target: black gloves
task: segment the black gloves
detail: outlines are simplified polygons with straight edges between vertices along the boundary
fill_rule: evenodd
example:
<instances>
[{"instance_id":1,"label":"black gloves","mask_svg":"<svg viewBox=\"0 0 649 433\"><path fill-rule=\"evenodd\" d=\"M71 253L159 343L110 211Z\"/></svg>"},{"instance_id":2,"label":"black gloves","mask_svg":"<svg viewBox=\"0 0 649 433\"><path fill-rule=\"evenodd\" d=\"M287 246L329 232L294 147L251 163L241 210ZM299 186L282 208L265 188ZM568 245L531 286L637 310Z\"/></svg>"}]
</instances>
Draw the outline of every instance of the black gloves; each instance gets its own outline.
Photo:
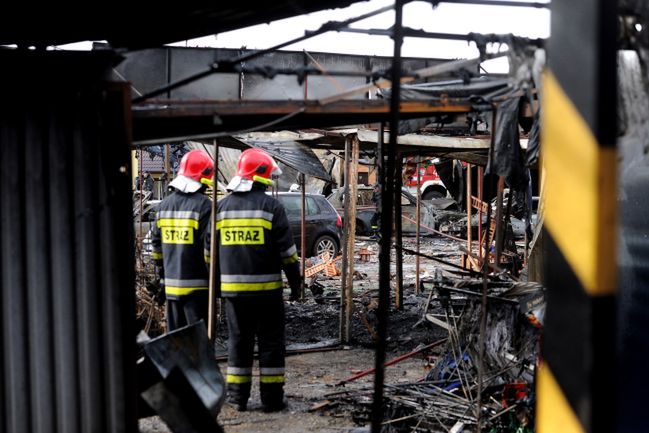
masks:
<instances>
[{"instance_id":1,"label":"black gloves","mask_svg":"<svg viewBox=\"0 0 649 433\"><path fill-rule=\"evenodd\" d=\"M147 291L158 305L163 305L166 300L164 285L162 284L160 279L155 279L147 284L146 287Z\"/></svg>"}]
</instances>

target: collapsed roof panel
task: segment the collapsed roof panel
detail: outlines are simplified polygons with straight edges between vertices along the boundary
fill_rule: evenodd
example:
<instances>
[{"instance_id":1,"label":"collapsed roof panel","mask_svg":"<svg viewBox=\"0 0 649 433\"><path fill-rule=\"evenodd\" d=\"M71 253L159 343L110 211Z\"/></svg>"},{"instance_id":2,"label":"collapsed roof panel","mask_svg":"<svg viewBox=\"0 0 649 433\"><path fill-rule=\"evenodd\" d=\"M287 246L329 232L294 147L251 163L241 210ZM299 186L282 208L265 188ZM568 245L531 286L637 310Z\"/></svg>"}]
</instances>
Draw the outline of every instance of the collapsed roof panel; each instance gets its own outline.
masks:
<instances>
[{"instance_id":1,"label":"collapsed roof panel","mask_svg":"<svg viewBox=\"0 0 649 433\"><path fill-rule=\"evenodd\" d=\"M250 146L262 149L266 151L279 161L308 176L317 178L329 182L333 180L322 164L320 160L309 147L301 143L294 141L264 141L252 138L248 139L240 138L240 140Z\"/></svg>"}]
</instances>

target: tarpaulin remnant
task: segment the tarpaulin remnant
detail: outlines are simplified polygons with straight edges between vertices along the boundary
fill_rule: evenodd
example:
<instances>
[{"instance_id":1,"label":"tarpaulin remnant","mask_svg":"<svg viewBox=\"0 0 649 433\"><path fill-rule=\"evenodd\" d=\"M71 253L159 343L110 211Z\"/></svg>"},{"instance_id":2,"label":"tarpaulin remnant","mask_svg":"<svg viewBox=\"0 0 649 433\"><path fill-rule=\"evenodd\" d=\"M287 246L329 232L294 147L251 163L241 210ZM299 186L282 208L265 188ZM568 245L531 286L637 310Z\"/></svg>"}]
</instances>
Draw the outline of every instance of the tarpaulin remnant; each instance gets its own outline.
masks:
<instances>
[{"instance_id":1,"label":"tarpaulin remnant","mask_svg":"<svg viewBox=\"0 0 649 433\"><path fill-rule=\"evenodd\" d=\"M518 121L519 115L520 97L514 97L506 100L497 107L495 127L495 138L493 144L493 148L489 156L486 173L505 177L509 186L517 186L527 181L526 172L523 161L522 151L520 146Z\"/></svg>"},{"instance_id":2,"label":"tarpaulin remnant","mask_svg":"<svg viewBox=\"0 0 649 433\"><path fill-rule=\"evenodd\" d=\"M529 136L528 144L525 157L525 164L529 167L534 166L538 162L540 149L540 109L535 112L532 127L530 131Z\"/></svg>"},{"instance_id":3,"label":"tarpaulin remnant","mask_svg":"<svg viewBox=\"0 0 649 433\"><path fill-rule=\"evenodd\" d=\"M320 179L327 182L332 182L333 180L316 155L309 147L301 143L294 141L274 141L270 142L260 141L253 141L238 139L249 146L259 148L269 153L272 157L303 174Z\"/></svg>"},{"instance_id":4,"label":"tarpaulin remnant","mask_svg":"<svg viewBox=\"0 0 649 433\"><path fill-rule=\"evenodd\" d=\"M138 377L140 377L141 397L148 407L141 411L141 417L152 414L145 409L151 409L158 414L174 433L184 433L223 432L222 428L217 423L216 419L225 398L225 385L208 338L204 321L194 323L149 341L143 348L145 357L138 362Z\"/></svg>"}]
</instances>

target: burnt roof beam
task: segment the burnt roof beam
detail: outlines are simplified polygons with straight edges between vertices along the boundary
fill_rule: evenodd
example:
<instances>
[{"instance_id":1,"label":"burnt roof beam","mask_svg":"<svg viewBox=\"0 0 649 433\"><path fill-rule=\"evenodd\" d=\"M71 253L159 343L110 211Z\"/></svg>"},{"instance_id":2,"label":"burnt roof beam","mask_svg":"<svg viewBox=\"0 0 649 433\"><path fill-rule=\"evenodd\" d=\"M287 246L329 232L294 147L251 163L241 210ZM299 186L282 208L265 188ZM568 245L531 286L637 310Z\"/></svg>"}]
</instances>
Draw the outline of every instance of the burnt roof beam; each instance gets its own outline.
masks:
<instances>
[{"instance_id":1,"label":"burnt roof beam","mask_svg":"<svg viewBox=\"0 0 649 433\"><path fill-rule=\"evenodd\" d=\"M346 27L355 22L392 10L394 6L390 5L340 22L335 21L331 21L324 24L318 29L314 31L306 31L305 35L276 45L270 48L249 53L224 61L210 65L208 69L178 81L168 84L141 96L137 97L132 100L133 103L138 103L154 97L168 92L179 87L186 85L217 72L225 65L234 65L275 51L285 47L331 31L336 31Z\"/></svg>"},{"instance_id":2,"label":"burnt roof beam","mask_svg":"<svg viewBox=\"0 0 649 433\"><path fill-rule=\"evenodd\" d=\"M405 37L423 38L449 40L463 41L481 43L508 43L513 38L538 47L543 47L546 40L542 38L527 38L515 36L511 34L481 34L477 33L459 34L432 32L428 32L423 30L410 28L405 27L403 31ZM391 29L359 29L350 27L339 30L343 32L385 36L389 36L393 33Z\"/></svg>"}]
</instances>

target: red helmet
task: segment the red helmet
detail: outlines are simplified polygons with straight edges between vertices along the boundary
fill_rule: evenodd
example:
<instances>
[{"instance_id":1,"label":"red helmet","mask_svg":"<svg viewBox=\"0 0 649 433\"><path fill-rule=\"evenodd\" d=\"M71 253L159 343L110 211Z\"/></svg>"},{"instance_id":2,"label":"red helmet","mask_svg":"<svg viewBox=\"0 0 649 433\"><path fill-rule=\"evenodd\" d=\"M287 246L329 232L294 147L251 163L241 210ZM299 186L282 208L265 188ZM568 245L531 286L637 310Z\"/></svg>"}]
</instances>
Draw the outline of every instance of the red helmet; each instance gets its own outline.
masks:
<instances>
[{"instance_id":1,"label":"red helmet","mask_svg":"<svg viewBox=\"0 0 649 433\"><path fill-rule=\"evenodd\" d=\"M202 183L202 179L211 180L214 173L214 164L211 157L205 151L196 149L185 154L181 161L178 174L188 177Z\"/></svg>"},{"instance_id":2,"label":"red helmet","mask_svg":"<svg viewBox=\"0 0 649 433\"><path fill-rule=\"evenodd\" d=\"M272 177L281 175L281 170L274 160L269 154L262 150L257 148L251 148L244 151L240 156L238 161L236 174L228 186L228 189L239 192L250 191L253 182L258 182L269 186L273 185Z\"/></svg>"},{"instance_id":3,"label":"red helmet","mask_svg":"<svg viewBox=\"0 0 649 433\"><path fill-rule=\"evenodd\" d=\"M212 159L207 152L200 150L192 150L185 154L181 160L178 175L169 185L184 193L193 193L200 190L203 185L212 185L211 179L214 173L214 165Z\"/></svg>"}]
</instances>

